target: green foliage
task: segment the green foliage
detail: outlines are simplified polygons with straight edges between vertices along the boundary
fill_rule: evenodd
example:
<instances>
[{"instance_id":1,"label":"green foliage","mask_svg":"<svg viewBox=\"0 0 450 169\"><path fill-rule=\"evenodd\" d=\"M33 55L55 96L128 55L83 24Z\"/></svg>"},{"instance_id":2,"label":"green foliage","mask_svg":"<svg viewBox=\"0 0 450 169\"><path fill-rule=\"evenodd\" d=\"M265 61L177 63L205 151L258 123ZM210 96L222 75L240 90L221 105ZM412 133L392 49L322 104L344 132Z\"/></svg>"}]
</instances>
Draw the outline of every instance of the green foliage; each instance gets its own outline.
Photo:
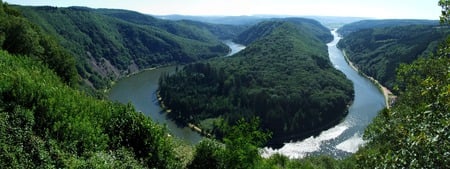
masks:
<instances>
[{"instance_id":1,"label":"green foliage","mask_svg":"<svg viewBox=\"0 0 450 169\"><path fill-rule=\"evenodd\" d=\"M247 27L245 26L241 26L218 24L213 24L200 22L189 20L170 21L162 19L158 19L151 16L131 11L115 9L99 9L97 10L91 10L94 12L121 19L135 24L144 25L155 27L159 28L175 35L190 39L193 39L204 42L210 42L214 41L216 36L217 37L224 40L231 39L235 37Z\"/></svg>"},{"instance_id":2,"label":"green foliage","mask_svg":"<svg viewBox=\"0 0 450 169\"><path fill-rule=\"evenodd\" d=\"M449 24L450 22L450 2L447 0L439 0L438 4L442 9L441 11L440 22L444 24Z\"/></svg>"},{"instance_id":3,"label":"green foliage","mask_svg":"<svg viewBox=\"0 0 450 169\"><path fill-rule=\"evenodd\" d=\"M282 19L273 19L270 21L264 21L259 23L255 26L251 27L240 34L235 40L238 43L246 45L250 44L255 41L263 38L269 35L276 29L285 22L293 23L300 28L316 37L324 42L328 42L332 40L332 36L329 35L328 29L324 27L318 22L314 20L303 18L286 18Z\"/></svg>"},{"instance_id":4,"label":"green foliage","mask_svg":"<svg viewBox=\"0 0 450 169\"><path fill-rule=\"evenodd\" d=\"M254 27L268 27L272 23L274 27L271 32L255 41L237 55L232 57L213 59L206 63L198 63L185 66L184 69L172 75L163 75L160 81L160 93L166 106L173 110L168 115L179 122L186 123L202 124L202 121L210 119L222 119L215 122L215 127L201 126L205 131L214 133L220 139L224 132L223 124L234 124L243 117L247 119L256 116L261 119L262 127L273 132L274 136L270 143L280 143L296 138L306 137L339 121L345 113L347 104L351 101L353 93L351 84L343 74L334 69L328 59L326 47L323 40L306 30L311 30L315 26L301 20L297 22L275 21L269 23L264 22ZM326 34L328 30L320 28L314 30L323 30L322 34ZM263 28L249 28L256 30L268 30Z\"/></svg>"},{"instance_id":5,"label":"green foliage","mask_svg":"<svg viewBox=\"0 0 450 169\"><path fill-rule=\"evenodd\" d=\"M222 157L224 152L225 146L218 142L213 140L207 139L203 139L200 143L196 145L194 158L191 163L187 166L187 168L194 169L203 169L207 168L209 169L220 168L222 161L223 163Z\"/></svg>"},{"instance_id":6,"label":"green foliage","mask_svg":"<svg viewBox=\"0 0 450 169\"><path fill-rule=\"evenodd\" d=\"M214 57L223 56L228 52L228 47L221 43L209 30L187 22L178 22L161 20L145 15L130 11L101 9L97 10L79 7L62 8L48 7L31 7L17 6L26 18L38 25L48 33L56 37L59 43L72 53L76 57L77 69L78 72L86 82L86 86L91 86L97 89L101 89L109 86L109 82L116 79L121 76L149 67L154 67L166 64L187 63L195 61Z\"/></svg>"},{"instance_id":7,"label":"green foliage","mask_svg":"<svg viewBox=\"0 0 450 169\"><path fill-rule=\"evenodd\" d=\"M403 63L410 63L418 58L427 56L436 51L440 42L449 34L449 30L443 27L422 25L408 25L410 26L391 27L371 29L367 29L352 33L348 35L342 40L338 44L346 53L350 60L364 73L373 77L392 90L396 78L396 69Z\"/></svg>"},{"instance_id":8,"label":"green foliage","mask_svg":"<svg viewBox=\"0 0 450 169\"><path fill-rule=\"evenodd\" d=\"M242 119L237 121L235 125L231 127L226 129L226 135L224 139L225 146L223 168L243 169L254 168L259 165L262 161L259 151L259 147L263 146L270 137L270 134L262 132L259 128L259 124L260 120L258 118L254 118L247 122Z\"/></svg>"},{"instance_id":9,"label":"green foliage","mask_svg":"<svg viewBox=\"0 0 450 169\"><path fill-rule=\"evenodd\" d=\"M121 147L125 147L129 148L133 151L137 158L143 160L146 165L150 167L161 168L178 168L180 167L174 152L174 143L168 135L166 129L153 123L150 119L143 114L130 111L122 111L112 117L106 129L106 133L110 136L110 144L112 149L117 149ZM130 104L129 106L129 110L133 110Z\"/></svg>"},{"instance_id":10,"label":"green foliage","mask_svg":"<svg viewBox=\"0 0 450 169\"><path fill-rule=\"evenodd\" d=\"M346 159L338 160L328 156L314 156L306 157L302 159L290 159L285 156L279 154L275 154L269 158L264 161L266 167L264 168L281 169L349 169L356 168L355 161L354 159L350 157Z\"/></svg>"},{"instance_id":11,"label":"green foliage","mask_svg":"<svg viewBox=\"0 0 450 169\"><path fill-rule=\"evenodd\" d=\"M1 49L6 50L11 53L25 55L41 61L58 74L66 84L73 86L77 84L78 77L76 73L74 58L65 50L58 45L54 39L45 34L36 26L32 24L24 18L22 18L19 12L7 5L2 3L2 6L0 14L0 20L2 24L0 26L0 41Z\"/></svg>"},{"instance_id":12,"label":"green foliage","mask_svg":"<svg viewBox=\"0 0 450 169\"><path fill-rule=\"evenodd\" d=\"M397 75L400 97L393 108L389 110L384 110L374 121L367 130L365 134L365 138L370 140L369 144L362 150L357 153L356 157L360 166L368 168L449 168L450 161L449 160L450 145L448 129L449 125L450 99L450 55L442 50L434 56L427 58L421 58L415 61L410 65L401 65ZM448 42L447 44L440 49L448 49Z\"/></svg>"},{"instance_id":13,"label":"green foliage","mask_svg":"<svg viewBox=\"0 0 450 169\"><path fill-rule=\"evenodd\" d=\"M131 107L92 98L63 84L59 78L45 66L27 57L19 56L13 56L4 51L0 51L0 75L2 80L0 84L0 168L120 168L124 167L137 168L149 167L164 168L179 168L180 164L172 146L173 140L168 137L166 129L154 123L148 118L137 112Z\"/></svg>"},{"instance_id":14,"label":"green foliage","mask_svg":"<svg viewBox=\"0 0 450 169\"><path fill-rule=\"evenodd\" d=\"M351 33L366 29L382 28L393 27L404 26L425 25L433 25L437 26L439 24L438 21L432 20L427 20L405 19L386 19L384 20L364 20L355 22L348 24L345 25L338 29L337 32L345 37Z\"/></svg>"},{"instance_id":15,"label":"green foliage","mask_svg":"<svg viewBox=\"0 0 450 169\"><path fill-rule=\"evenodd\" d=\"M193 169L198 168L212 168L210 169L218 168L229 169L227 168L239 169L262 168L263 160L259 153L259 147L265 144L266 141L270 138L270 134L262 131L259 127L260 120L258 118L254 118L246 122L244 119L238 120L235 126L227 126L227 132L223 140L223 144L209 139L204 140L197 145L194 159L188 167Z\"/></svg>"}]
</instances>

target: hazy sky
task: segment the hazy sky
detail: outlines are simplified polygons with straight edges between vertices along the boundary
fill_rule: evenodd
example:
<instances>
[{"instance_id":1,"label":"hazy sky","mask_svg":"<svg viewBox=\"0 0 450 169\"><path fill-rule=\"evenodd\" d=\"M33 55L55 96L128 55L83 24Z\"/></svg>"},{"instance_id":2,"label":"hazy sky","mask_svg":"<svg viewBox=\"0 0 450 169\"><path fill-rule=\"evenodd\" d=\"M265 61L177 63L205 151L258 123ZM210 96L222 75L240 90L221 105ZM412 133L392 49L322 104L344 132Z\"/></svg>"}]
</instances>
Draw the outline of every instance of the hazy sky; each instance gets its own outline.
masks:
<instances>
[{"instance_id":1,"label":"hazy sky","mask_svg":"<svg viewBox=\"0 0 450 169\"><path fill-rule=\"evenodd\" d=\"M407 18L426 19L439 19L440 12L440 8L437 4L438 0L2 0L11 4L32 5L45 5L61 7L74 6L85 6L93 8L113 8L134 10L142 13L158 15L174 14L193 15L231 15L233 16L240 15L271 14L282 15L300 15L341 16L350 16L380 18L394 18L403 19Z\"/></svg>"}]
</instances>

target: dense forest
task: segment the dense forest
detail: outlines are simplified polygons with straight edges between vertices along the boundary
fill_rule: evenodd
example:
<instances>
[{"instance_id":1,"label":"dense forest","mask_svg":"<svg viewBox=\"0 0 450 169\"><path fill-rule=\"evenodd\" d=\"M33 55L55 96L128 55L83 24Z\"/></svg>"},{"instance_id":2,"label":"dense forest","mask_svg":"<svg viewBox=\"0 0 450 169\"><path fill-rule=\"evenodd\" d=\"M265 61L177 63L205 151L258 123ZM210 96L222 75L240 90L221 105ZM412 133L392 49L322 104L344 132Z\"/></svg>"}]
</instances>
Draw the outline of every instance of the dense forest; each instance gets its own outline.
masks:
<instances>
[{"instance_id":1,"label":"dense forest","mask_svg":"<svg viewBox=\"0 0 450 169\"><path fill-rule=\"evenodd\" d=\"M438 26L439 22L435 20L428 20L408 19L385 19L383 20L363 20L347 24L344 25L337 30L338 33L343 36L347 36L349 34L353 32L356 32L360 30L367 29L381 28L390 27L402 26L415 25L431 25Z\"/></svg>"},{"instance_id":2,"label":"dense forest","mask_svg":"<svg viewBox=\"0 0 450 169\"><path fill-rule=\"evenodd\" d=\"M206 139L194 146L186 145L170 135L163 126L155 124L152 120L133 109L131 105L123 105L105 100L100 100L78 90L76 83L79 77L76 72L76 56L62 45L60 39L53 34L48 34L22 16L18 10L0 1L0 111L0 168L206 168L259 168L263 169L302 168L450 168L449 154L450 150L449 130L450 94L450 41L448 37L436 50L432 50L430 56L418 58L410 64L401 64L397 70L395 84L399 98L391 109L382 111L365 132L366 145L352 156L339 160L324 156L313 156L302 159L290 159L279 154L263 160L257 149L270 139L270 135L259 127L265 125L262 118L237 119L233 126L223 125L225 131L223 140ZM260 94L264 96L277 97L275 90L268 90L265 79L275 74L284 83L292 83L291 79L286 78L286 74L295 74L298 69L288 64L296 64L296 58L309 64L300 66L310 68L312 72L321 72L316 66L323 68L333 67L315 58L326 58L326 54L320 54L322 50L311 50L322 48L325 42L316 36L309 34L310 41L300 41L304 32L297 30L303 26L284 21L270 21L283 22L273 33L253 42L248 48L253 49L225 59L221 58L188 66L174 76L186 74L191 70L209 70L210 74L223 75L234 78L223 84L239 84L243 88L247 85L261 85L257 91L248 91L248 94ZM260 70L256 61L268 59L275 65L280 65L279 61L270 58L270 53L286 52L279 56L287 56L291 53L316 53L317 55L284 58L289 61L282 67L270 66L267 68L290 68L281 70L282 75ZM443 11L442 22L449 24L450 12L447 6L448 1L440 0ZM213 80L217 77L198 72L189 75L194 81L207 77ZM225 69L225 61L231 63L233 69ZM303 73L305 80L312 81L313 77ZM250 52L259 52L267 54L254 56ZM309 86L308 91L319 88ZM219 88L220 83L215 83L213 87ZM198 93L204 92L199 88L194 91ZM243 66L242 74L237 66ZM287 44L285 48L281 46L277 43ZM290 91L281 88L281 92ZM239 90L234 86L231 90ZM282 48L269 48L275 46ZM172 77L168 76L164 81Z\"/></svg>"},{"instance_id":3,"label":"dense forest","mask_svg":"<svg viewBox=\"0 0 450 169\"><path fill-rule=\"evenodd\" d=\"M199 25L198 23L165 21L135 12L122 10L94 9L79 7L60 8L50 7L32 7L16 6L25 17L40 27L47 33L55 37L58 43L68 50L70 54L75 55L77 72L84 80L81 84L89 88L89 86L99 89L109 86L110 81L145 68L154 67L166 64L185 63L225 55L230 50L216 37L233 38L233 31L240 31L240 27L231 27L226 32L222 32L224 25L215 25L209 24Z\"/></svg>"},{"instance_id":4,"label":"dense forest","mask_svg":"<svg viewBox=\"0 0 450 169\"><path fill-rule=\"evenodd\" d=\"M1 26L0 24L0 43L1 49L8 51L9 53L16 54L27 55L46 64L51 69L55 71L62 79L67 84L73 86L77 85L78 75L75 68L75 61L72 55L68 51L61 47L55 39L47 35L34 25L24 18L20 17L21 15L17 10L10 8L5 8L0 15Z\"/></svg>"},{"instance_id":5,"label":"dense forest","mask_svg":"<svg viewBox=\"0 0 450 169\"><path fill-rule=\"evenodd\" d=\"M219 58L205 62L188 65L173 75L166 75L161 78L159 91L163 104L172 110L167 116L186 124L191 123L196 124L220 138L223 131L222 124L233 124L241 118L251 118L255 116L261 119L262 128L273 132L273 139L269 140L270 145L276 146L286 141L306 137L311 135L335 124L344 117L347 107L353 99L352 84L344 75L333 67L328 59L326 42L330 41L332 37L328 29L313 20L292 18L273 21L265 21L258 24L238 36L243 41L249 44L246 49L231 57Z\"/></svg>"},{"instance_id":6,"label":"dense forest","mask_svg":"<svg viewBox=\"0 0 450 169\"><path fill-rule=\"evenodd\" d=\"M0 54L0 160L1 168L95 168L99 165L109 168L140 167L173 168L179 158L175 156L174 141L167 136L167 132L165 128L156 124L142 114L137 112L129 105L121 105L107 101L98 100L70 87L71 81L67 81L67 75L73 75L75 68L72 57L46 35L19 15L18 11L3 4L0 7L1 32L0 36L2 47ZM67 66L63 68L54 67L58 65Z\"/></svg>"},{"instance_id":7,"label":"dense forest","mask_svg":"<svg viewBox=\"0 0 450 169\"><path fill-rule=\"evenodd\" d=\"M344 37L344 39L339 42L338 46L345 51L347 56L356 67L366 74L373 77L389 88L393 90L395 78L396 70L401 63L410 63L420 57L426 57L435 52L438 46L450 32L448 28L437 25L409 25L407 26L398 26L379 28L365 29L351 33ZM382 25L374 21L371 24L378 25ZM384 21L379 22L384 23Z\"/></svg>"},{"instance_id":8,"label":"dense forest","mask_svg":"<svg viewBox=\"0 0 450 169\"><path fill-rule=\"evenodd\" d=\"M258 149L270 136L260 131L258 118L247 122L242 120L238 121L236 126L228 126L229 133L225 136L223 143L207 139L195 147L188 146L172 137L163 126L157 124L147 117L133 109L131 105L123 105L104 100L100 100L88 95L81 91L77 90L70 79L76 78L74 59L67 51L48 35L43 32L20 15L19 11L3 3L0 6L0 21L5 24L1 24L0 35L1 43L0 58L0 168L171 168L202 168L206 166L210 168L254 168L275 166L274 160L265 162L259 155ZM281 156L277 159L288 160Z\"/></svg>"}]
</instances>

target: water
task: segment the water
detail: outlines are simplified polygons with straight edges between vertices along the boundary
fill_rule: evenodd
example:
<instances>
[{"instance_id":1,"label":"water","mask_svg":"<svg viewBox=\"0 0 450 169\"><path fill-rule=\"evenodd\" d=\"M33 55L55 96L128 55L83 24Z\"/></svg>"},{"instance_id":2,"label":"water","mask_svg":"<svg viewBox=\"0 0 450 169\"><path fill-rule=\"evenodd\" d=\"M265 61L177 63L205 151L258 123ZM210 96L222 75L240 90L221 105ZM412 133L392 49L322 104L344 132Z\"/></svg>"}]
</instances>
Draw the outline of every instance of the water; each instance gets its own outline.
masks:
<instances>
[{"instance_id":1,"label":"water","mask_svg":"<svg viewBox=\"0 0 450 169\"><path fill-rule=\"evenodd\" d=\"M162 73L166 72L170 73L175 71L176 65L167 67L150 70L145 70L132 76L123 79L117 82L112 88L109 93L109 99L115 101L126 104L130 103L139 111L150 117L154 121L160 124L166 125L171 134L191 144L196 144L202 139L201 135L187 127L179 126L173 121L167 118L165 113L163 113L156 96L156 92L158 88L158 80L161 74ZM244 49L246 47L229 41L223 42L231 48L231 52L227 56L231 56Z\"/></svg>"},{"instance_id":2,"label":"water","mask_svg":"<svg viewBox=\"0 0 450 169\"><path fill-rule=\"evenodd\" d=\"M154 121L158 123L166 125L172 135L176 136L185 141L191 144L198 143L202 138L199 134L193 131L187 127L180 127L174 122L168 119L162 110L157 99L156 92L158 88L158 80L161 74L165 72L174 72L177 66L172 66L150 70L146 70L132 76L123 79L117 82L112 88L109 93L110 100L118 101L125 104L130 103L139 111L150 117Z\"/></svg>"},{"instance_id":3,"label":"water","mask_svg":"<svg viewBox=\"0 0 450 169\"><path fill-rule=\"evenodd\" d=\"M332 42L328 44L330 59L335 68L343 72L354 84L355 96L354 101L349 109L349 113L345 119L339 124L334 127L322 132L319 136L305 139L301 141L294 141L286 144L281 148L276 150L268 148L264 149L263 156L269 156L275 153L280 153L293 158L301 158L307 155L322 154L327 154L339 158L346 156L357 151L358 147L364 143L361 137L365 129L379 111L385 107L385 102L383 96L374 84L360 75L349 66L346 62L341 51L335 46L340 39L333 30L333 34L335 38ZM123 103L130 103L134 105L136 109L151 117L155 121L161 124L165 124L172 134L192 144L198 143L202 138L199 134L186 127L177 126L174 122L168 119L165 114L161 112L155 93L158 87L158 81L159 77L162 72L174 72L175 66L144 71L133 76L125 78L114 85L109 94L109 98ZM232 50L228 56L236 53L246 47L234 44L231 41L225 42Z\"/></svg>"},{"instance_id":4,"label":"water","mask_svg":"<svg viewBox=\"0 0 450 169\"><path fill-rule=\"evenodd\" d=\"M267 157L276 153L283 154L292 158L302 158L308 155L314 155L323 154L332 156L337 158L341 158L357 151L359 147L364 144L362 137L363 132L367 126L378 113L381 110L386 106L385 103L384 97L377 87L369 80L363 77L349 66L345 60L343 54L336 46L340 39L336 32L332 31L334 37L333 41L327 44L330 59L334 67L344 73L353 83L355 92L355 96L353 104L349 108L349 113L345 119L338 125L322 132L319 136L307 138L301 141L296 141L285 143L283 147L279 149L264 148L262 156Z\"/></svg>"},{"instance_id":5,"label":"water","mask_svg":"<svg viewBox=\"0 0 450 169\"><path fill-rule=\"evenodd\" d=\"M226 55L226 57L231 56L235 54L244 49L245 49L245 46L240 44L234 43L234 42L230 40L228 40L224 41L225 44L230 47L231 51L230 50L229 54Z\"/></svg>"}]
</instances>

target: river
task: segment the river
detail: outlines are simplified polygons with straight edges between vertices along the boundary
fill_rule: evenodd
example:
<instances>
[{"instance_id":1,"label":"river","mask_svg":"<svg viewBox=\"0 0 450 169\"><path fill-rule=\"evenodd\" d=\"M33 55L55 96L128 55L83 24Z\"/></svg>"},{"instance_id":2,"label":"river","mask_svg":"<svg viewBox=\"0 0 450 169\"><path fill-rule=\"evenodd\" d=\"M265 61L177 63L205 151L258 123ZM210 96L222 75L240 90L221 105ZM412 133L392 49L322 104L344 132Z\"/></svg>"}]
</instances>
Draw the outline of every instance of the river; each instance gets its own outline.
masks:
<instances>
[{"instance_id":1,"label":"river","mask_svg":"<svg viewBox=\"0 0 450 169\"><path fill-rule=\"evenodd\" d=\"M231 56L235 54L244 49L245 49L245 46L240 44L234 43L234 42L230 40L228 40L224 41L225 44L230 47L231 51L230 50L229 54L226 55L226 57Z\"/></svg>"},{"instance_id":2,"label":"river","mask_svg":"<svg viewBox=\"0 0 450 169\"><path fill-rule=\"evenodd\" d=\"M190 144L196 144L203 138L198 133L191 130L190 128L177 125L174 121L168 119L162 110L157 99L156 92L158 88L158 80L161 74L165 72L174 72L177 66L170 66L156 69L145 70L141 72L120 80L113 86L109 92L109 99L115 101L126 104L130 103L139 111L150 117L155 122L166 125L171 134ZM245 46L237 44L229 40L223 42L230 47L231 51L225 56L227 57L233 55L242 50L245 49Z\"/></svg>"},{"instance_id":3,"label":"river","mask_svg":"<svg viewBox=\"0 0 450 169\"><path fill-rule=\"evenodd\" d=\"M334 37L333 41L327 44L328 47L329 57L334 67L344 73L348 79L352 80L355 92L353 104L349 108L349 113L343 121L337 125L329 129L322 132L318 136L314 137L312 136L301 141L296 141L284 144L282 148L279 149L263 148L263 156L267 157L275 153L283 154L292 158L302 158L308 155L329 155L337 158L341 158L357 151L359 147L364 144L362 137L364 131L367 126L378 113L381 110L386 106L384 96L377 87L370 81L351 68L345 60L342 51L337 48L337 44L341 38L335 31L331 31Z\"/></svg>"},{"instance_id":4,"label":"river","mask_svg":"<svg viewBox=\"0 0 450 169\"><path fill-rule=\"evenodd\" d=\"M338 125L322 132L316 137L310 137L301 141L296 141L287 143L280 149L263 148L263 156L269 156L275 153L280 153L288 156L292 158L301 158L307 155L325 154L341 158L357 151L359 146L363 144L362 135L367 126L382 108L386 107L383 95L371 81L363 77L349 66L345 60L342 52L335 46L341 38L337 35L335 31L331 31L334 36L334 40L327 44L330 59L335 68L343 72L354 84L355 96L353 103L349 108L349 112L345 119ZM161 124L166 124L170 132L174 135L189 143L194 144L199 142L202 137L197 133L186 127L179 127L172 121L168 119L159 106L155 93L158 87L158 81L159 77L162 72L174 72L175 66L151 70L147 70L119 81L112 87L109 94L109 98L123 103L130 103L134 105L136 109L151 117L155 121ZM234 54L245 48L244 46L235 44L230 41L223 42L228 45L232 50L229 54Z\"/></svg>"}]
</instances>

